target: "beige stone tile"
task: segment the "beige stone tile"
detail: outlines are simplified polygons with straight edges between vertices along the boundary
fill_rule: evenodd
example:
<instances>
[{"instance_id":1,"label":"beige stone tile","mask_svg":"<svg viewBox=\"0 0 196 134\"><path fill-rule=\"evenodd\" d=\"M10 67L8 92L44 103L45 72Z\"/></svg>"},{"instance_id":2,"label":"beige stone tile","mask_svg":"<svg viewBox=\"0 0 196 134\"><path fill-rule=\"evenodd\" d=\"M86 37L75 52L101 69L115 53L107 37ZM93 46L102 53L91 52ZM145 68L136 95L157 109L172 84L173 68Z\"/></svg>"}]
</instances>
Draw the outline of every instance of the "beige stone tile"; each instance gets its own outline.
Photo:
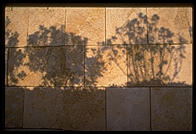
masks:
<instances>
[{"instance_id":1,"label":"beige stone tile","mask_svg":"<svg viewBox=\"0 0 196 134\"><path fill-rule=\"evenodd\" d=\"M106 95L107 100L106 104L107 118L107 130L112 131L146 131L150 130L150 113L149 92L149 88L107 88L106 91Z\"/></svg>"},{"instance_id":2,"label":"beige stone tile","mask_svg":"<svg viewBox=\"0 0 196 134\"><path fill-rule=\"evenodd\" d=\"M37 45L41 46L54 45L65 45L64 26L65 28L65 16L66 10L67 9L58 7L58 8L53 7L49 8L43 7L33 7L29 8L29 23L28 36L29 36L28 40L28 45ZM38 42L37 40L38 38Z\"/></svg>"},{"instance_id":3,"label":"beige stone tile","mask_svg":"<svg viewBox=\"0 0 196 134\"><path fill-rule=\"evenodd\" d=\"M127 75L126 56L126 52L125 47L121 47L120 45L116 46L87 46L86 48L85 67L85 86L110 86L114 85L119 86L125 86L127 81Z\"/></svg>"},{"instance_id":4,"label":"beige stone tile","mask_svg":"<svg viewBox=\"0 0 196 134\"><path fill-rule=\"evenodd\" d=\"M5 48L5 85L7 85L7 70L8 64L7 66L8 60L8 55L7 57L8 53L8 48Z\"/></svg>"},{"instance_id":5,"label":"beige stone tile","mask_svg":"<svg viewBox=\"0 0 196 134\"><path fill-rule=\"evenodd\" d=\"M192 44L185 44L183 48L183 45L151 45L141 46L137 51L136 47L128 47L128 84L129 86L140 85L147 85L145 86L154 85L162 85L173 86L192 85ZM162 65L162 68L160 68L160 65ZM152 63L151 59L153 59ZM137 59L140 58L140 60ZM162 57L161 55L162 52Z\"/></svg>"},{"instance_id":6,"label":"beige stone tile","mask_svg":"<svg viewBox=\"0 0 196 134\"><path fill-rule=\"evenodd\" d=\"M33 88L27 88L29 89L25 90L24 107L24 122L23 127L26 128L58 128L56 120L57 114L60 114L57 112L63 112L58 110L60 110L60 105L62 105L63 95L63 90L62 90L59 88L52 88L42 87L35 87Z\"/></svg>"},{"instance_id":7,"label":"beige stone tile","mask_svg":"<svg viewBox=\"0 0 196 134\"><path fill-rule=\"evenodd\" d=\"M107 43L116 44L146 44L147 42L147 16L146 18L143 16L146 16L146 8L106 8L106 40L107 40L111 39L111 43L110 41L107 41ZM112 36L114 36L117 38L113 40L112 37ZM139 14L142 13L142 17L139 17ZM143 19L141 18L144 17Z\"/></svg>"},{"instance_id":8,"label":"beige stone tile","mask_svg":"<svg viewBox=\"0 0 196 134\"><path fill-rule=\"evenodd\" d=\"M9 57L9 68L8 81L9 85L26 86L82 86L84 82L84 57L83 46L65 46L61 47L52 47L30 48L25 48L27 49L22 48L14 49L15 48L10 49Z\"/></svg>"},{"instance_id":9,"label":"beige stone tile","mask_svg":"<svg viewBox=\"0 0 196 134\"><path fill-rule=\"evenodd\" d=\"M6 87L5 90L5 127L8 128L22 128L23 124L23 113L24 97L24 89L21 87Z\"/></svg>"},{"instance_id":10,"label":"beige stone tile","mask_svg":"<svg viewBox=\"0 0 196 134\"><path fill-rule=\"evenodd\" d=\"M192 130L192 88L166 88L161 87L163 88L152 88L151 95L151 105L152 129L154 131L158 130L158 131L162 130L163 131L187 131Z\"/></svg>"},{"instance_id":11,"label":"beige stone tile","mask_svg":"<svg viewBox=\"0 0 196 134\"><path fill-rule=\"evenodd\" d=\"M166 43L171 42L168 40L172 40L174 44L175 43L180 43L183 41L179 40L179 35L183 37L183 38L187 40L187 43L192 43L192 8L190 7L169 7L167 8L147 8L148 21L149 21L148 27L149 27L150 29L151 25L150 23L154 23L152 27L153 27L152 31L150 30L148 30L149 39L149 43L154 43L152 44L159 43ZM151 21L153 15L157 14L155 15L158 15L153 17L155 21ZM174 34L175 35L171 36L170 32ZM159 20L156 19L159 18ZM163 29L160 28L163 27ZM158 28L157 29L157 30L154 29Z\"/></svg>"},{"instance_id":12,"label":"beige stone tile","mask_svg":"<svg viewBox=\"0 0 196 134\"><path fill-rule=\"evenodd\" d=\"M66 32L71 33L71 32L75 34L76 34L82 38L87 38L87 45L91 45L94 44L98 45L97 42L100 42L105 41L105 9L103 8L66 8L67 12L66 13ZM84 45L86 45L85 43Z\"/></svg>"},{"instance_id":13,"label":"beige stone tile","mask_svg":"<svg viewBox=\"0 0 196 134\"><path fill-rule=\"evenodd\" d=\"M61 113L60 111L57 118L59 128L66 130L95 131L101 131L105 130L105 121L106 123L105 116L105 89L96 88L96 87L77 88L69 87L71 88L66 88L64 91L64 96L62 104L63 108Z\"/></svg>"},{"instance_id":14,"label":"beige stone tile","mask_svg":"<svg viewBox=\"0 0 196 134\"><path fill-rule=\"evenodd\" d=\"M8 47L12 47L25 46L27 43L27 39L28 23L28 19L29 15L28 8L26 7L6 7L5 10L5 46Z\"/></svg>"}]
</instances>

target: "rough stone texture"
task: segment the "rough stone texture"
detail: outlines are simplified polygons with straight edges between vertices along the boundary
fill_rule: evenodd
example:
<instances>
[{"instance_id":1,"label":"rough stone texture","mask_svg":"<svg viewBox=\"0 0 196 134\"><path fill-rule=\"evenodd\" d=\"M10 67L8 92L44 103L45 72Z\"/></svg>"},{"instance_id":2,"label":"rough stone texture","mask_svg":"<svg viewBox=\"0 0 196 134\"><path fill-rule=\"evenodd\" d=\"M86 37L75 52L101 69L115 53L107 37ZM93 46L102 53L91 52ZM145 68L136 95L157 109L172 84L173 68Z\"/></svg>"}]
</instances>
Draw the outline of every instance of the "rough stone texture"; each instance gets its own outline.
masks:
<instances>
[{"instance_id":1,"label":"rough stone texture","mask_svg":"<svg viewBox=\"0 0 196 134\"><path fill-rule=\"evenodd\" d=\"M57 122L56 118L60 111L59 110L62 104L62 100L63 98L62 94L63 94L61 89L59 88L50 88L42 87L44 88L35 87L33 88L29 88L25 90L24 107L24 122L23 127L26 128L58 128L57 123L55 122Z\"/></svg>"},{"instance_id":2,"label":"rough stone texture","mask_svg":"<svg viewBox=\"0 0 196 134\"><path fill-rule=\"evenodd\" d=\"M151 112L152 121L151 119L152 125L152 130L173 131L193 130L192 129L192 88L174 88L176 87L170 88L163 87L161 88L152 88L151 95L151 99L152 105L151 103L151 108L152 114Z\"/></svg>"},{"instance_id":3,"label":"rough stone texture","mask_svg":"<svg viewBox=\"0 0 196 134\"><path fill-rule=\"evenodd\" d=\"M83 46L66 46L62 47L56 47L34 48L20 48L16 49L14 48L10 49L9 57L9 68L8 81L9 85L26 86L82 86L84 83L84 57Z\"/></svg>"},{"instance_id":4,"label":"rough stone texture","mask_svg":"<svg viewBox=\"0 0 196 134\"><path fill-rule=\"evenodd\" d=\"M151 17L155 14L157 14L158 15L160 19L157 25L158 28L162 27L167 28L172 32L174 33L174 37L172 38L174 43L178 43L182 42L178 39L178 34L180 35L187 40L187 43L192 43L192 8L190 7L179 7L177 8L169 7L167 8L147 8L147 14L149 22L150 22ZM149 31L148 35L152 34L155 38L154 42L149 39L149 43L155 44L156 43L164 43L164 41L159 39L158 37L158 33L156 32L155 31L150 33L150 31ZM164 34L166 35L166 31ZM167 44L167 41L166 42Z\"/></svg>"},{"instance_id":5,"label":"rough stone texture","mask_svg":"<svg viewBox=\"0 0 196 134\"><path fill-rule=\"evenodd\" d=\"M106 95L107 101L106 105L107 119L107 130L124 131L145 131L150 130L150 113L149 92L149 88L107 88L106 91Z\"/></svg>"},{"instance_id":6,"label":"rough stone texture","mask_svg":"<svg viewBox=\"0 0 196 134\"><path fill-rule=\"evenodd\" d=\"M87 45L91 45L96 44L97 46L97 42L100 42L105 40L105 9L103 8L66 8L67 12L66 17L66 32L71 32L88 39L88 41ZM82 43L81 45L83 45Z\"/></svg>"},{"instance_id":7,"label":"rough stone texture","mask_svg":"<svg viewBox=\"0 0 196 134\"><path fill-rule=\"evenodd\" d=\"M8 47L18 47L25 46L27 43L27 37L28 23L29 11L28 13L29 8L19 7L6 7L5 10L5 46Z\"/></svg>"},{"instance_id":8,"label":"rough stone texture","mask_svg":"<svg viewBox=\"0 0 196 134\"><path fill-rule=\"evenodd\" d=\"M114 36L117 36L117 39L111 44L124 44L124 40L126 44L128 44L130 43L129 41L127 37L129 36L122 34L119 36L120 35L116 35L116 29L123 26L129 22L136 18L139 20L138 15L139 13L143 13L141 14L146 15L146 8L106 8L106 39L111 39L113 35ZM141 37L145 39L141 42L139 44L146 44L147 42L147 25L144 23L140 21L140 27L144 28L144 30L142 34L135 34L136 37ZM139 43L135 42L136 41L132 42L131 43L136 44L138 44Z\"/></svg>"},{"instance_id":9,"label":"rough stone texture","mask_svg":"<svg viewBox=\"0 0 196 134\"><path fill-rule=\"evenodd\" d=\"M85 67L85 85L88 86L113 86L111 85L120 86L125 86L127 81L127 70L126 61L126 52L125 48L119 45L117 46L87 46L86 48Z\"/></svg>"},{"instance_id":10,"label":"rough stone texture","mask_svg":"<svg viewBox=\"0 0 196 134\"><path fill-rule=\"evenodd\" d=\"M8 49L6 47L5 50L5 85L7 85L7 70L8 64L7 66L8 61L7 63L8 58L7 57L8 53Z\"/></svg>"},{"instance_id":11,"label":"rough stone texture","mask_svg":"<svg viewBox=\"0 0 196 134\"><path fill-rule=\"evenodd\" d=\"M143 46L142 45L139 51L134 48L129 46L128 49L128 85L136 85L147 86L154 85L158 86L165 85L177 86L188 85L192 85L192 44L186 44L184 45L168 45L164 47L164 45L158 45L160 46L153 45ZM144 59L140 60L136 60L140 57L135 53L140 53ZM160 60L160 52L164 53L163 54L162 60ZM162 75L158 75L160 70L162 70ZM163 65L162 69L159 68L162 63ZM151 59L153 57L153 62L151 65ZM145 47L148 48L143 50L141 50ZM147 49L150 49L153 51L149 51ZM153 71L154 73L154 79L153 76ZM135 65L135 70L134 68Z\"/></svg>"},{"instance_id":12,"label":"rough stone texture","mask_svg":"<svg viewBox=\"0 0 196 134\"><path fill-rule=\"evenodd\" d=\"M45 32L45 36L46 34L48 38L51 38L50 42L54 40L54 37L56 40L60 40L62 42L51 42L53 43L52 45L65 45L65 40L63 39L64 37L62 32L64 32L65 24L66 19L65 18L66 9L64 8L55 8L37 7L32 7L34 8L29 8L29 23L28 36L34 34L38 33L36 32L41 32L41 33ZM41 46L46 46L50 44L51 45L51 43L43 43L41 42L37 43L31 39L31 43L34 45ZM40 25L48 29L44 31L44 30ZM52 35L52 33L57 33L54 35ZM32 44L28 43L28 45L32 45ZM60 30L61 32L57 31ZM51 31L48 33L46 32ZM44 37L40 38L41 39Z\"/></svg>"},{"instance_id":13,"label":"rough stone texture","mask_svg":"<svg viewBox=\"0 0 196 134\"><path fill-rule=\"evenodd\" d=\"M22 128L23 126L23 113L24 97L24 89L21 87L6 87L5 90L5 128Z\"/></svg>"},{"instance_id":14,"label":"rough stone texture","mask_svg":"<svg viewBox=\"0 0 196 134\"><path fill-rule=\"evenodd\" d=\"M58 113L58 115L57 119L59 128L66 130L74 130L101 131L105 130L105 89L102 89L94 87L82 88L69 87L64 90L64 95L62 105L62 111Z\"/></svg>"}]
</instances>

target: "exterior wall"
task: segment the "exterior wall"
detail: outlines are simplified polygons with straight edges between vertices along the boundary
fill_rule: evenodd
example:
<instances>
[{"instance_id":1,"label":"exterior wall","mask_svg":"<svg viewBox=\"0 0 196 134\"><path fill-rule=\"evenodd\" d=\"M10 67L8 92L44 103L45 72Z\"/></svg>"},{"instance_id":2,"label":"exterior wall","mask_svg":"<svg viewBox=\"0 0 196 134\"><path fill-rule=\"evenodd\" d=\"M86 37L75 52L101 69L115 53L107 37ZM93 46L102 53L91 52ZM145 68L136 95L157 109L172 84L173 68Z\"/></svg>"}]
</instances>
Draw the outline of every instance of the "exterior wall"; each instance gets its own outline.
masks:
<instances>
[{"instance_id":1,"label":"exterior wall","mask_svg":"<svg viewBox=\"0 0 196 134\"><path fill-rule=\"evenodd\" d=\"M192 130L192 56L193 52L192 47L192 7L164 7L160 8L144 7L115 8L111 7L5 7L5 14L5 124L6 128L42 129L85 130L112 130L121 131L125 130L138 131L171 130Z\"/></svg>"}]
</instances>

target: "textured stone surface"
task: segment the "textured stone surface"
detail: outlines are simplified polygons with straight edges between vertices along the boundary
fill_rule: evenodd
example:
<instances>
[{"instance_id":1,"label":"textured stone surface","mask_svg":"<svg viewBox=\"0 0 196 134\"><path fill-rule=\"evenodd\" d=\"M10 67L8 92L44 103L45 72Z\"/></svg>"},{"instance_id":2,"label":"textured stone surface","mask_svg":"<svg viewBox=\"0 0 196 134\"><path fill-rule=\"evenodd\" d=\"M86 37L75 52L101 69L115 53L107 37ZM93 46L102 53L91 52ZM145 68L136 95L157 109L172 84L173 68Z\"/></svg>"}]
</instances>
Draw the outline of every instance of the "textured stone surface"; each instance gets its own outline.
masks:
<instances>
[{"instance_id":1,"label":"textured stone surface","mask_svg":"<svg viewBox=\"0 0 196 134\"><path fill-rule=\"evenodd\" d=\"M149 88L107 88L106 91L106 95L107 100L106 104L107 120L107 130L124 131L145 131L150 130L150 113L149 92Z\"/></svg>"},{"instance_id":2,"label":"textured stone surface","mask_svg":"<svg viewBox=\"0 0 196 134\"><path fill-rule=\"evenodd\" d=\"M103 89L98 88L94 87L79 88L69 87L71 88L66 88L64 91L64 95L62 105L62 111L58 113L58 117L57 118L59 128L66 130L91 130L100 131L105 130L105 90Z\"/></svg>"},{"instance_id":3,"label":"textured stone surface","mask_svg":"<svg viewBox=\"0 0 196 134\"><path fill-rule=\"evenodd\" d=\"M169 85L182 86L183 84L186 85L192 85L192 44L178 45L180 44L176 45L165 45L167 46L161 45L157 46L155 45L141 46L139 50L133 47L128 47L128 85L143 85L141 86L147 85L145 86L154 85L165 85L163 84ZM153 58L153 62L151 64L151 62L152 57ZM162 69L160 69L160 65L162 65ZM162 52L162 57L161 55Z\"/></svg>"},{"instance_id":4,"label":"textured stone surface","mask_svg":"<svg viewBox=\"0 0 196 134\"><path fill-rule=\"evenodd\" d=\"M35 40L33 45L46 46L50 44L51 42L54 43L51 45L64 45L65 43L64 37L62 32L64 32L65 22L66 21L65 17L66 9L64 8L55 8L37 7L32 7L34 8L29 8L29 24L28 35L31 35L36 33L37 32L41 32L41 33L45 32L45 36L46 34L48 38L52 38L50 39L52 40L48 41L50 43L42 43L44 42L35 43ZM45 30L39 26L42 26L48 29L46 30ZM61 41L52 42L54 40L54 37L56 40L60 40ZM40 37L41 40L44 37ZM33 39L31 39L31 43L32 43ZM28 45L32 45L33 44L28 44ZM47 32L50 31L49 33ZM54 34L56 35L53 35Z\"/></svg>"},{"instance_id":5,"label":"textured stone surface","mask_svg":"<svg viewBox=\"0 0 196 134\"><path fill-rule=\"evenodd\" d=\"M23 127L26 128L58 128L56 121L57 114L61 114L58 112L63 112L59 110L62 104L62 100L63 98L62 94L63 94L61 89L59 88L48 88L44 87L42 88L37 87L33 88L29 88L25 90L24 107L24 122Z\"/></svg>"},{"instance_id":6,"label":"textured stone surface","mask_svg":"<svg viewBox=\"0 0 196 134\"><path fill-rule=\"evenodd\" d=\"M28 23L28 19L29 15L28 8L24 7L6 7L5 10L5 46L8 47L12 47L25 46L27 43L27 37Z\"/></svg>"},{"instance_id":7,"label":"textured stone surface","mask_svg":"<svg viewBox=\"0 0 196 134\"><path fill-rule=\"evenodd\" d=\"M152 125L152 130L163 130L171 131L171 130L175 131L192 130L192 88L174 88L176 87L170 88L163 87L161 88L152 88L151 95L151 99L152 105L151 103L151 108L152 114L151 112L152 121L151 119Z\"/></svg>"},{"instance_id":8,"label":"textured stone surface","mask_svg":"<svg viewBox=\"0 0 196 134\"><path fill-rule=\"evenodd\" d=\"M87 46L86 52L85 63L85 85L88 86L94 86L92 85L101 86L110 86L114 85L119 86L125 86L127 81L127 75L126 56L126 51L124 47L120 47L120 45L118 46Z\"/></svg>"},{"instance_id":9,"label":"textured stone surface","mask_svg":"<svg viewBox=\"0 0 196 134\"><path fill-rule=\"evenodd\" d=\"M8 58L7 57L8 53L8 49L6 47L5 50L5 85L7 85L7 70L8 64L7 66L8 61L7 63Z\"/></svg>"},{"instance_id":10,"label":"textured stone surface","mask_svg":"<svg viewBox=\"0 0 196 134\"><path fill-rule=\"evenodd\" d=\"M88 41L87 45L92 45L96 44L97 46L97 42L100 42L105 40L105 9L103 8L66 8L67 12L66 13L66 32L71 32L83 37L85 37L89 40ZM83 45L82 43L81 45Z\"/></svg>"},{"instance_id":11,"label":"textured stone surface","mask_svg":"<svg viewBox=\"0 0 196 134\"><path fill-rule=\"evenodd\" d=\"M150 22L151 17L155 14L159 16L159 21L157 25L158 28L162 27L167 28L172 32L174 33L174 36L172 38L172 39L174 43L178 43L182 42L178 39L178 34L185 38L187 41L187 43L192 43L192 8L190 7L179 7L177 8L169 7L167 8L147 8L147 13L149 21ZM154 41L150 40L150 37L149 39L149 43L164 43L164 42L163 38L158 38L158 32L156 31L150 32L150 29L149 32L149 36L152 35L155 37ZM164 34L167 39L169 37L169 33L168 35L166 30L162 35ZM165 41L166 43L168 42L166 41ZM149 24L148 26L150 26Z\"/></svg>"},{"instance_id":12,"label":"textured stone surface","mask_svg":"<svg viewBox=\"0 0 196 134\"><path fill-rule=\"evenodd\" d=\"M23 126L23 113L24 97L24 89L21 87L6 87L5 90L5 127L8 128L22 128Z\"/></svg>"},{"instance_id":13,"label":"textured stone surface","mask_svg":"<svg viewBox=\"0 0 196 134\"><path fill-rule=\"evenodd\" d=\"M144 15L146 15L146 8L106 8L106 39L111 39L113 35L117 37L117 39L111 43L114 44L124 44L124 40L126 44L132 43L133 44L146 44L147 42L147 25L140 20L138 16L139 13L141 13ZM124 33L129 31L131 31L126 29L124 32L120 32L120 35L117 35L116 32L117 28L121 27L125 27L128 28L129 26L128 27L124 26L128 23L134 27L131 27L136 30L134 33L135 36L130 42L128 37L130 37L129 35L125 35ZM137 27L136 23L134 26L131 22L135 19L137 19L139 22L139 27L143 28L144 30L142 33L138 34L136 34L136 31L140 29L135 28ZM138 42L134 41L136 37L140 37L143 38L143 41Z\"/></svg>"},{"instance_id":14,"label":"textured stone surface","mask_svg":"<svg viewBox=\"0 0 196 134\"><path fill-rule=\"evenodd\" d=\"M82 86L84 82L84 57L83 46L66 46L62 47L58 47L32 48L20 48L16 49L14 48L10 49L9 57L9 68L8 81L9 85L26 86L78 86L78 85Z\"/></svg>"}]
</instances>

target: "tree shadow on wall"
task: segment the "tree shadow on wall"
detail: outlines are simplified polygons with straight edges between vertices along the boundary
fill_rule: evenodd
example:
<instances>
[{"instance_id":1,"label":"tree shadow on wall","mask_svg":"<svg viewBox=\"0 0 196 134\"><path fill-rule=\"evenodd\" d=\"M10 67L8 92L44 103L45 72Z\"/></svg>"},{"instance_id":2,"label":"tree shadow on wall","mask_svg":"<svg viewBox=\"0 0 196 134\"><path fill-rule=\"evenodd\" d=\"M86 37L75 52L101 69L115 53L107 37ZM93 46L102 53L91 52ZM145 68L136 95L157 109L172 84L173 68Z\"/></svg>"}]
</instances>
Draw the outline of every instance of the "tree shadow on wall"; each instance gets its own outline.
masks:
<instances>
[{"instance_id":1,"label":"tree shadow on wall","mask_svg":"<svg viewBox=\"0 0 196 134\"><path fill-rule=\"evenodd\" d=\"M104 68L101 54L98 52L93 56L89 57L85 56L86 51L94 51L86 46L88 39L78 36L73 33L68 33L64 32L64 26L58 29L52 25L49 29L43 26L40 26L39 30L28 36L27 46L25 47L16 48L19 42L18 38L19 34L8 29L6 29L6 46L12 47L8 51L9 60L8 61L8 86L22 86L12 89L15 87L10 87L6 90L5 103L6 101L5 109L6 113L5 118L5 124L6 128L51 128L69 130L105 130L105 91L97 87L84 87L84 79L85 77L84 72L97 72L92 75L88 75L88 84L95 85L97 77L102 76L102 71ZM7 27L10 22L8 17L6 20ZM96 63L96 66L92 66L91 63ZM89 63L84 66L84 62ZM24 107L24 113L22 112Z\"/></svg>"},{"instance_id":2,"label":"tree shadow on wall","mask_svg":"<svg viewBox=\"0 0 196 134\"><path fill-rule=\"evenodd\" d=\"M159 85L157 86L164 85L186 85L185 81L179 82L173 82L181 70L182 68L183 61L186 57L185 56L186 51L185 51L187 40L178 34L179 35L175 35L169 28L162 27L158 27L158 23L160 18L156 13L148 21L146 15L139 13L137 18L131 19L133 20L128 20L125 24L120 27L116 28L116 34L109 39L105 42L99 42L99 44L115 45L118 47L112 49L114 55L110 55L111 59L113 59L108 62L114 62L113 58L114 59L119 56L118 49L122 49L122 45L126 49L128 62L127 64L128 70L128 79L127 86L148 85ZM174 45L174 39L173 41L174 36L178 36L179 45ZM121 45L116 45L115 42L118 41L122 43Z\"/></svg>"}]
</instances>

